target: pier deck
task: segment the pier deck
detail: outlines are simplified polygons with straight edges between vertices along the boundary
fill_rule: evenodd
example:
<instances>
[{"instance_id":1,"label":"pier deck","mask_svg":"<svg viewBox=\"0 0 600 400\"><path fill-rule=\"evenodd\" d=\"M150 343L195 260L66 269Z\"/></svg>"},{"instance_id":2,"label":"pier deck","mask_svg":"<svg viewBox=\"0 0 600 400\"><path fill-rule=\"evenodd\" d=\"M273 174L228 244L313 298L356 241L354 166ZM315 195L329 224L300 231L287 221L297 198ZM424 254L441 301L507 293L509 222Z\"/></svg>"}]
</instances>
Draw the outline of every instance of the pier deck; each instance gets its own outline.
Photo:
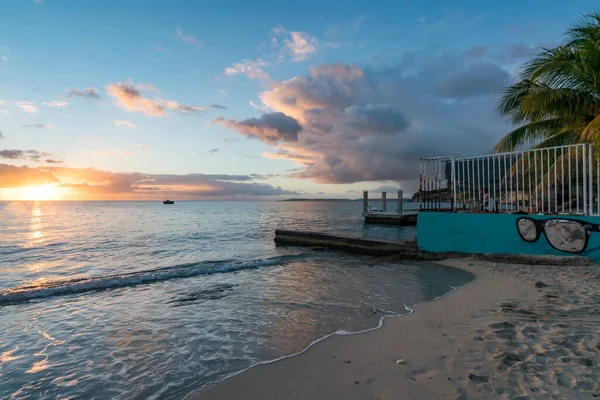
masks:
<instances>
[{"instance_id":1,"label":"pier deck","mask_svg":"<svg viewBox=\"0 0 600 400\"><path fill-rule=\"evenodd\" d=\"M417 222L417 213L405 213L401 215L393 213L373 212L363 214L364 219L365 218L364 222L368 224L400 225L401 226L416 226Z\"/></svg>"}]
</instances>

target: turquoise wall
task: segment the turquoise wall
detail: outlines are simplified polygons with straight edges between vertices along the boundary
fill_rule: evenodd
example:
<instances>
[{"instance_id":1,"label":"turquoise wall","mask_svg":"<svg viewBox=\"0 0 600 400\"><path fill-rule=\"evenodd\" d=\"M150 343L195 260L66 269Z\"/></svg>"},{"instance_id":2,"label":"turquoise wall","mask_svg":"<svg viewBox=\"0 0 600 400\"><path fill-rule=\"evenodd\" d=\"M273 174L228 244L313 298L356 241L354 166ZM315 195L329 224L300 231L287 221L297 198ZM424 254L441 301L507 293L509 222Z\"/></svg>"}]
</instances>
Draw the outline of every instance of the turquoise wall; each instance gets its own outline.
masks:
<instances>
[{"instance_id":1,"label":"turquoise wall","mask_svg":"<svg viewBox=\"0 0 600 400\"><path fill-rule=\"evenodd\" d=\"M524 215L502 214L448 213L428 212L419 212L417 227L417 239L419 248L426 251L435 252L453 252L483 254L516 254L539 255L556 255L567 256L572 254L552 249L543 234L536 243L529 243L522 240L517 232L516 219ZM576 255L589 257L600 262L600 232L592 232L586 251ZM600 224L600 217L560 216L566 219L575 219ZM538 219L556 218L556 216L532 215L527 215L527 217Z\"/></svg>"}]
</instances>

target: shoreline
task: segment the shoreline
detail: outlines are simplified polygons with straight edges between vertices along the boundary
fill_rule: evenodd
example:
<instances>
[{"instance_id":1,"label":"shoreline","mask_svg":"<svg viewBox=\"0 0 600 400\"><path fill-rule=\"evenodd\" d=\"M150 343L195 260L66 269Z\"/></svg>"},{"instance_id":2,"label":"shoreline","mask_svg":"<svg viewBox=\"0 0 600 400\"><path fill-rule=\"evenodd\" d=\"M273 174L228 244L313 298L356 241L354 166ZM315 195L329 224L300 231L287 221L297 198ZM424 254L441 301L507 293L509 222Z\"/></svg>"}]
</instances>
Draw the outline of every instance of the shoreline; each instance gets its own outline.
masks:
<instances>
[{"instance_id":1,"label":"shoreline","mask_svg":"<svg viewBox=\"0 0 600 400\"><path fill-rule=\"evenodd\" d=\"M532 360L543 358L544 348L555 346L552 334L547 338L539 325L546 321L541 314L534 320L535 311L523 307L535 307L541 295L558 290L555 286L535 287L539 280L547 283L562 270L562 277L577 287L579 277L588 272L600 277L596 266L587 265L570 267L505 264L466 258L444 260L436 264L462 269L475 274L475 279L437 299L417 304L419 312L395 316L382 316L379 326L358 332L333 333L314 342L301 352L256 364L190 396L196 400L231 398L264 399L286 398L293 399L357 399L420 398L512 398L519 395L547 396L565 394L591 397L598 389L598 378L579 376L584 373L574 368L560 368L569 356L588 366L600 365L600 333L590 339L599 346L586 351L579 349L580 357L565 350L536 364ZM600 288L591 295L596 302L600 301ZM539 329L541 340L533 339ZM517 326L519 322L526 325L519 331ZM569 340L570 332L562 333ZM522 368L520 375L515 366Z\"/></svg>"},{"instance_id":2,"label":"shoreline","mask_svg":"<svg viewBox=\"0 0 600 400\"><path fill-rule=\"evenodd\" d=\"M415 308L427 303L438 301L448 296L456 291L464 285L457 287L459 288L454 287L446 293L433 299L417 303L409 307L404 304L405 310L409 312L405 314L390 314L382 315L377 325L371 328L368 328L357 331L351 331L341 330L330 333L313 341L305 348L295 353L281 356L275 359L258 362L244 369L234 373L215 383L214 383L198 392L190 395L187 397L196 399L203 392L212 388L212 387L222 385L227 381L247 372L254 368L272 364L296 357L300 356L319 343L335 336L345 336L365 334L383 328L386 319L407 317L413 314ZM472 281L464 283L471 283Z\"/></svg>"}]
</instances>

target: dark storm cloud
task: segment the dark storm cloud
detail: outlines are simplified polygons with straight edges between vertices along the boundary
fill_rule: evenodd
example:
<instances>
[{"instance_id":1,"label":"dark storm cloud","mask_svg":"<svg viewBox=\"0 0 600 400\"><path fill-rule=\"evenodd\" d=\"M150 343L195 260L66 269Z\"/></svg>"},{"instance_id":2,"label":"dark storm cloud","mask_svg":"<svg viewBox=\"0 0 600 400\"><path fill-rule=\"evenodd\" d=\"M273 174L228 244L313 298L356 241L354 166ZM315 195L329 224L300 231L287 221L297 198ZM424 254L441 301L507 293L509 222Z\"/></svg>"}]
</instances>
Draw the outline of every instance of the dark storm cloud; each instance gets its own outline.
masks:
<instances>
[{"instance_id":1,"label":"dark storm cloud","mask_svg":"<svg viewBox=\"0 0 600 400\"><path fill-rule=\"evenodd\" d=\"M294 142L298 140L298 133L303 129L296 119L288 116L281 112L264 113L260 118L250 118L238 121L219 118L213 119L213 123L218 123L231 129L233 129L244 135L256 138L269 143L275 143L280 141L287 142Z\"/></svg>"}]
</instances>

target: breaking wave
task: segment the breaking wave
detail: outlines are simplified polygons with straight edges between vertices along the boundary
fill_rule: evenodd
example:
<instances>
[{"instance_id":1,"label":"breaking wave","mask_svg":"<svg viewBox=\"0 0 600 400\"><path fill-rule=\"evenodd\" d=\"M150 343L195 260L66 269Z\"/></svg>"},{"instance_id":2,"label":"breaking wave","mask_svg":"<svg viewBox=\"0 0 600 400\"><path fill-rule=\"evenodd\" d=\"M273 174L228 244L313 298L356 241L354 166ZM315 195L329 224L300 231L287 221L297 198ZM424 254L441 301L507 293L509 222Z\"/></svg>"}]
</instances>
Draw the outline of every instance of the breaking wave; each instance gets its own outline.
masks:
<instances>
[{"instance_id":1,"label":"breaking wave","mask_svg":"<svg viewBox=\"0 0 600 400\"><path fill-rule=\"evenodd\" d=\"M232 272L269 266L277 265L303 257L303 255L286 255L262 259L243 261L227 260L189 263L168 267L137 272L96 277L44 282L35 284L21 286L5 290L0 290L0 306L24 302L35 299L83 293L93 291L99 291L145 284L173 279Z\"/></svg>"}]
</instances>

